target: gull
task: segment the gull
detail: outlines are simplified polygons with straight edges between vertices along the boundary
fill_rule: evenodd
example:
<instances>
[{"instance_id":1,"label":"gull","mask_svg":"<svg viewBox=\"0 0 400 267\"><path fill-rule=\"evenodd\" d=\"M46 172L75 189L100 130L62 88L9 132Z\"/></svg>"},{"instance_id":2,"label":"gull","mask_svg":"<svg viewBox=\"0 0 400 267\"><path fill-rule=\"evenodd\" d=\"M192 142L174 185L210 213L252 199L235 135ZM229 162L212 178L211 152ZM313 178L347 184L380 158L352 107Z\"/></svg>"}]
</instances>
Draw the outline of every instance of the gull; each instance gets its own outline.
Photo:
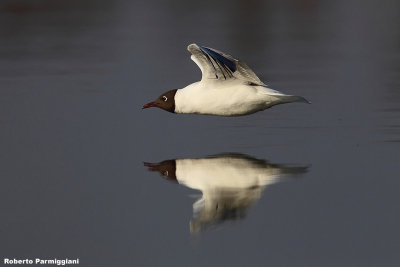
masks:
<instances>
[{"instance_id":1,"label":"gull","mask_svg":"<svg viewBox=\"0 0 400 267\"><path fill-rule=\"evenodd\" d=\"M274 164L262 159L258 159L247 155L235 153L224 153L201 158L188 158L165 160L159 163L151 163L145 162L144 164L151 171L159 172L164 178L189 188L201 191L201 195L193 205L193 219L190 224L191 232L198 232L210 226L233 220L245 218L248 209L259 200L262 195L263 191L271 185L288 180L308 171L309 166L292 166L280 164Z\"/></svg>"},{"instance_id":2,"label":"gull","mask_svg":"<svg viewBox=\"0 0 400 267\"><path fill-rule=\"evenodd\" d=\"M224 116L240 116L252 114L259 111L262 111L276 105L295 102L311 103L302 96L288 95L272 89L268 88L244 62L240 61L225 53L215 49L195 44L190 44L187 48L191 54L191 58L198 66L202 73L202 77L200 81L191 84L181 89L176 89L170 90L160 95L155 101L145 104L142 109L157 107L172 113L195 114L202 114Z\"/></svg>"}]
</instances>

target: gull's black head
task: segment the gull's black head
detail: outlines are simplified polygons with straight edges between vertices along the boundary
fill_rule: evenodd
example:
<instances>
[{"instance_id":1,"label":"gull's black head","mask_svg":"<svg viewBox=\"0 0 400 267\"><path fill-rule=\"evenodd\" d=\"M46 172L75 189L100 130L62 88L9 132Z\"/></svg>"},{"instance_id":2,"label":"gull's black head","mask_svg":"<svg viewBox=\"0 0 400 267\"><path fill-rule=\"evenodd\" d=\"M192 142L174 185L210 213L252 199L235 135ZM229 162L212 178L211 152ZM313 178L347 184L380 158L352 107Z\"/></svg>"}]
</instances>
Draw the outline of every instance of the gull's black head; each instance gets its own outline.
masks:
<instances>
[{"instance_id":1,"label":"gull's black head","mask_svg":"<svg viewBox=\"0 0 400 267\"><path fill-rule=\"evenodd\" d=\"M153 107L157 107L172 113L176 112L175 111L175 96L177 89L175 89L164 93L158 97L155 101L145 104L142 109Z\"/></svg>"},{"instance_id":2,"label":"gull's black head","mask_svg":"<svg viewBox=\"0 0 400 267\"><path fill-rule=\"evenodd\" d=\"M176 161L174 160L165 160L165 161L158 163L152 163L144 162L144 166L148 167L149 170L159 172L165 179L176 181Z\"/></svg>"}]
</instances>

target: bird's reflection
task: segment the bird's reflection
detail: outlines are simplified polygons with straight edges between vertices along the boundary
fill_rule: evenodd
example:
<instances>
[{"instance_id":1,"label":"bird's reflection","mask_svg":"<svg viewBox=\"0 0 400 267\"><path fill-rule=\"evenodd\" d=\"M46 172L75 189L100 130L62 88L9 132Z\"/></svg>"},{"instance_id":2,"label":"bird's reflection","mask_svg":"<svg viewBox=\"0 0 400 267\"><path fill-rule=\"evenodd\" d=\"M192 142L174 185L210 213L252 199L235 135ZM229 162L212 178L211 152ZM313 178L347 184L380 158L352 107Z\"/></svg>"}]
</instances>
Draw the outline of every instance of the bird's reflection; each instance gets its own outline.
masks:
<instances>
[{"instance_id":1,"label":"bird's reflection","mask_svg":"<svg viewBox=\"0 0 400 267\"><path fill-rule=\"evenodd\" d=\"M240 154L228 153L230 154L220 154L204 158L182 159L166 160L159 163L143 163L152 171L157 171L161 173L163 177L169 180L174 181L193 189L200 190L203 196L193 204L193 218L190 223L190 229L192 233L201 231L210 226L230 220L240 219L244 218L248 209L260 198L263 191L267 186L298 174L307 172L308 167L304 166L288 166L268 163L267 161Z\"/></svg>"}]
</instances>

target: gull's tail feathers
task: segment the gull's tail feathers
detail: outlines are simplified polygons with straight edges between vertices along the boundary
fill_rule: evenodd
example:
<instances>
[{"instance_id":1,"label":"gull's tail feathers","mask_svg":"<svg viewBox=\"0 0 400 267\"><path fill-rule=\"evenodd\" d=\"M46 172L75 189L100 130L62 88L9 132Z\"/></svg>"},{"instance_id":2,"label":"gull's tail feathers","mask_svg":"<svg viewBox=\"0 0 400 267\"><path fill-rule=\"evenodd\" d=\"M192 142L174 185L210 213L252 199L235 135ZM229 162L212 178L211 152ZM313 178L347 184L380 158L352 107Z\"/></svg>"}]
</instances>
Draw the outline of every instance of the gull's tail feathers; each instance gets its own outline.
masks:
<instances>
[{"instance_id":1,"label":"gull's tail feathers","mask_svg":"<svg viewBox=\"0 0 400 267\"><path fill-rule=\"evenodd\" d=\"M291 103L296 102L311 104L311 102L304 98L304 97L292 95L275 95L273 96L279 99L277 104Z\"/></svg>"}]
</instances>

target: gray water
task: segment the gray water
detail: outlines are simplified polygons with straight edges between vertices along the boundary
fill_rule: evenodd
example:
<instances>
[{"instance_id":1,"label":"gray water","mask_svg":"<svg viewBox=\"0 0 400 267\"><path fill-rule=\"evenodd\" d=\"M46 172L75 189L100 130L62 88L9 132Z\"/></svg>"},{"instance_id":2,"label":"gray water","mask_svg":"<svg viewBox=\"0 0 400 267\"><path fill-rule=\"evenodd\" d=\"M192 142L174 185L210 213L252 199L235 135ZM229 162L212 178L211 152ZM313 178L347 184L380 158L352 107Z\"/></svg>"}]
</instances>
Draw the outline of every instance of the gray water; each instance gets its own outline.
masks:
<instances>
[{"instance_id":1,"label":"gray water","mask_svg":"<svg viewBox=\"0 0 400 267\"><path fill-rule=\"evenodd\" d=\"M153 1L35 1L22 0L0 2L0 138L1 142L0 187L0 258L80 259L80 266L398 266L400 262L399 200L400 182L400 1L227 1L223 2ZM231 118L194 115L175 115L156 109L141 110L142 105L168 90L182 87L200 79L200 72L190 58L185 46L194 42L224 51L244 61L272 88L309 99L313 105L295 104L282 105L250 116ZM206 228L196 231L190 224L197 218L192 205L202 196L201 192L179 183L170 182L157 172L150 172L143 162L154 163L177 159L205 159L222 153L239 154L250 162L271 164L280 171L295 166L302 170L259 189L259 194L233 214L206 219Z\"/></svg>"}]
</instances>

